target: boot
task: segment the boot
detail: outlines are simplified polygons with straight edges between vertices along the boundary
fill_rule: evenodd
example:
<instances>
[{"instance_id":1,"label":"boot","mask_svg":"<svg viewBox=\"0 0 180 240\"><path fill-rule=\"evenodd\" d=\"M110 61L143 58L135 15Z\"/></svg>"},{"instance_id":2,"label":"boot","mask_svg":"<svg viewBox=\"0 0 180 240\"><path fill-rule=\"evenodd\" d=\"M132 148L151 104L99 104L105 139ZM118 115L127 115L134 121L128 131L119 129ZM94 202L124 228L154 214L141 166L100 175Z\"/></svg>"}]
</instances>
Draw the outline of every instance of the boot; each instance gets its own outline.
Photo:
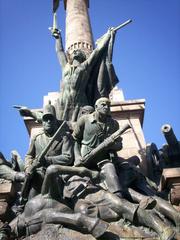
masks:
<instances>
[{"instance_id":1,"label":"boot","mask_svg":"<svg viewBox=\"0 0 180 240\"><path fill-rule=\"evenodd\" d=\"M175 232L172 228L169 227L165 224L162 221L158 216L154 214L153 210L144 210L139 208L137 211L137 218L139 223L148 227L152 228L159 236L161 240L169 240L173 239L176 233Z\"/></svg>"},{"instance_id":2,"label":"boot","mask_svg":"<svg viewBox=\"0 0 180 240\"><path fill-rule=\"evenodd\" d=\"M180 212L177 211L170 203L163 199L156 196L153 198L155 198L157 202L156 209L166 217L173 221L175 223L177 231L180 232Z\"/></svg>"},{"instance_id":3,"label":"boot","mask_svg":"<svg viewBox=\"0 0 180 240\"><path fill-rule=\"evenodd\" d=\"M139 203L139 207L143 209L153 209L156 205L157 203L155 199L153 198L155 197L146 196L130 188L128 188L129 193L134 202L138 202Z\"/></svg>"},{"instance_id":4,"label":"boot","mask_svg":"<svg viewBox=\"0 0 180 240\"><path fill-rule=\"evenodd\" d=\"M119 179L116 172L115 166L110 162L106 162L105 164L101 166L101 179L103 179L104 180L108 190L109 191L114 194L119 195L120 198L122 198L121 191L122 193L122 187L119 181Z\"/></svg>"},{"instance_id":5,"label":"boot","mask_svg":"<svg viewBox=\"0 0 180 240\"><path fill-rule=\"evenodd\" d=\"M108 223L104 221L99 219L100 218L93 218L83 215L81 215L80 224L82 224L85 229L87 229L89 233L90 233L96 238L97 238L103 235L108 227L109 225Z\"/></svg>"}]
</instances>

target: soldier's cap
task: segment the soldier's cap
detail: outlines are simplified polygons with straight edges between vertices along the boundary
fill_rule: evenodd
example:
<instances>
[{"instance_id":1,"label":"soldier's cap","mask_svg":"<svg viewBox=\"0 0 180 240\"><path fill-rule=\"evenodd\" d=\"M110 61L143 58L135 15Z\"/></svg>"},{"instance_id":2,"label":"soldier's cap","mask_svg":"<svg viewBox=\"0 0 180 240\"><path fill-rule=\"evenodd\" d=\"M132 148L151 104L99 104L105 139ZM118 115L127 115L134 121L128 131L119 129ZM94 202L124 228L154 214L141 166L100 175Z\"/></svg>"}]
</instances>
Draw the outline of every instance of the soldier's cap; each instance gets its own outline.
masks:
<instances>
[{"instance_id":1,"label":"soldier's cap","mask_svg":"<svg viewBox=\"0 0 180 240\"><path fill-rule=\"evenodd\" d=\"M86 105L82 107L81 112L82 113L86 113L87 112L91 113L94 112L94 107L93 107L89 105Z\"/></svg>"},{"instance_id":2,"label":"soldier's cap","mask_svg":"<svg viewBox=\"0 0 180 240\"><path fill-rule=\"evenodd\" d=\"M45 116L49 116L47 115L52 116L55 118L56 118L56 111L54 106L50 104L52 103L49 101L47 105L44 106L43 111L42 120L43 118L44 120Z\"/></svg>"}]
</instances>

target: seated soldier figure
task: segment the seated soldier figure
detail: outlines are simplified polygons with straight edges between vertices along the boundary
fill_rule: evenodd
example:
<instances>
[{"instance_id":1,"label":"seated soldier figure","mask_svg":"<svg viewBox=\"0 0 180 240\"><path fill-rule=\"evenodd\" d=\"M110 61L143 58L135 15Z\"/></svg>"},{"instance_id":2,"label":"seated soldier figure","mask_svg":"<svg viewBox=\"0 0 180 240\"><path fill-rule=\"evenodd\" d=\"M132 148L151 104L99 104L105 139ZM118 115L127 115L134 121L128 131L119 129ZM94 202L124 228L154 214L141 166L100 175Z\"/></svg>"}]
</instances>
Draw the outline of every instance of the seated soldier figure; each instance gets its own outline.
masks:
<instances>
[{"instance_id":1,"label":"seated soldier figure","mask_svg":"<svg viewBox=\"0 0 180 240\"><path fill-rule=\"evenodd\" d=\"M23 188L28 192L26 188L30 188L29 199L41 192L41 187L44 177L45 172L47 167L52 164L71 165L73 160L73 140L67 125L65 130L64 127L57 137L53 142L45 156L40 163L39 162L37 166L38 158L44 149L49 143L53 137L57 130L61 125L63 121L57 121L56 114L54 106L49 103L49 104L45 106L43 110L42 121L43 130L41 132L31 139L30 146L27 154L25 157L25 172L27 175L30 174L32 175L30 183L30 187L26 186ZM56 189L59 186L55 185Z\"/></svg>"}]
</instances>

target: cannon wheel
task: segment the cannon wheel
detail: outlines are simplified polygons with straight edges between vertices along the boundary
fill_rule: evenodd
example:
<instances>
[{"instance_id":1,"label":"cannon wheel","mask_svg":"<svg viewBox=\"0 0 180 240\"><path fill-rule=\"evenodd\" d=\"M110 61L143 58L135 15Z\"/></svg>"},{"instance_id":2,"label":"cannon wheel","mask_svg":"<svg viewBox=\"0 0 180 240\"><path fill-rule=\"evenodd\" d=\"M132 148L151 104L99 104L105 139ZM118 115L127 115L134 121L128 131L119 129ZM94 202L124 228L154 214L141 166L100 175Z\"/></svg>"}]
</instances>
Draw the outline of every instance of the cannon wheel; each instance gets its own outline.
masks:
<instances>
[{"instance_id":1,"label":"cannon wheel","mask_svg":"<svg viewBox=\"0 0 180 240\"><path fill-rule=\"evenodd\" d=\"M160 162L161 158L157 147L156 144L152 143L150 143L146 145L146 154L147 170L147 177L153 181L157 183L158 172L160 171Z\"/></svg>"}]
</instances>

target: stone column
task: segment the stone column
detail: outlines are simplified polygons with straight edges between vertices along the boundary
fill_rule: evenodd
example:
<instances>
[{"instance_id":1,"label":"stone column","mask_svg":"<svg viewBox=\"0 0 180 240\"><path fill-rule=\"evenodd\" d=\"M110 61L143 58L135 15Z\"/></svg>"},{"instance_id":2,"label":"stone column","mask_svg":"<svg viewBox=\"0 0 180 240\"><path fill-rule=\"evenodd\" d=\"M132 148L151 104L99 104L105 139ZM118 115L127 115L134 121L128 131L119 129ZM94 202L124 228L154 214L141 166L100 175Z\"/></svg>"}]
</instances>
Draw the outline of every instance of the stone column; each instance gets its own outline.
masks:
<instances>
[{"instance_id":1,"label":"stone column","mask_svg":"<svg viewBox=\"0 0 180 240\"><path fill-rule=\"evenodd\" d=\"M74 49L82 49L88 55L93 49L93 39L90 21L88 12L89 2L88 0L64 0L64 4L66 12L66 51L68 51L70 55Z\"/></svg>"}]
</instances>

